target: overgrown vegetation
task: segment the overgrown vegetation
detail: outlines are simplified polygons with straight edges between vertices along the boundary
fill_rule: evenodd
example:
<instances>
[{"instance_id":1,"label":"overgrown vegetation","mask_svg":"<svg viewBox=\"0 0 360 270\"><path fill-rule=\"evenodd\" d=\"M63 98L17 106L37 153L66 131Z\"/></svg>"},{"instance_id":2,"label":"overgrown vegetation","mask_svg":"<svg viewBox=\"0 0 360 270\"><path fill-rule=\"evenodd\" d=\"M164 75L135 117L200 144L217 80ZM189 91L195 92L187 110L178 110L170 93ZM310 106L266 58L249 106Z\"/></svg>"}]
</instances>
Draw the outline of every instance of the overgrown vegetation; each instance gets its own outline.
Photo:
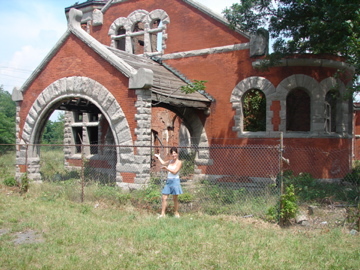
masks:
<instances>
[{"instance_id":1,"label":"overgrown vegetation","mask_svg":"<svg viewBox=\"0 0 360 270\"><path fill-rule=\"evenodd\" d=\"M46 124L44 130L42 138L42 143L45 144L63 144L64 138L64 113L60 113L59 112L57 121L52 121L49 119Z\"/></svg>"},{"instance_id":2,"label":"overgrown vegetation","mask_svg":"<svg viewBox=\"0 0 360 270\"><path fill-rule=\"evenodd\" d=\"M15 144L15 122L16 108L15 103L12 99L10 93L4 90L2 86L0 86L0 144ZM14 149L14 146L8 145L10 146L4 146L0 147L0 154L6 153L8 151Z\"/></svg>"},{"instance_id":3,"label":"overgrown vegetation","mask_svg":"<svg viewBox=\"0 0 360 270\"><path fill-rule=\"evenodd\" d=\"M297 211L297 207L306 204L322 205L326 203L332 204L336 202L349 207L347 208L349 222L357 219L359 204L359 189L358 178L360 174L358 165L349 174L345 176L342 183L323 183L313 178L310 174L304 173L296 175L291 171L285 171L283 175L284 194L280 197L279 188L279 177L276 184L268 186L256 191L251 191L244 187L238 186L234 183L218 183L205 180L193 182L191 176L194 172L194 153L187 154L183 153L184 163L182 175L189 175L189 179L183 179L183 188L184 194L180 195L181 209L182 213L203 213L209 215L225 215L248 216L269 220L267 221L290 223ZM135 209L148 211L154 214L159 211L161 202L161 190L164 184L163 179L157 176L152 177L149 184L138 190L132 190L125 192L115 185L114 178L106 174L98 172L86 162L84 162L85 169L83 174L84 182L80 170L65 170L62 149L53 150L51 146L42 146L41 171L42 179L50 185L43 185L49 188L41 197L45 201L52 201L58 198L64 198L76 202L94 202L101 201L118 207L126 205ZM26 196L26 192L30 186L26 174L23 181L17 183L14 177L14 153L1 156L0 161L2 173L0 177L1 183L6 186L19 188L19 192ZM168 214L172 215L172 200L169 199ZM186 185L188 180L192 185ZM12 161L8 162L10 156Z\"/></svg>"},{"instance_id":4,"label":"overgrown vegetation","mask_svg":"<svg viewBox=\"0 0 360 270\"><path fill-rule=\"evenodd\" d=\"M259 90L252 89L247 92L244 96L243 108L244 116L244 131L250 131L254 132L259 131L266 131L266 99L264 94Z\"/></svg>"},{"instance_id":5,"label":"overgrown vegetation","mask_svg":"<svg viewBox=\"0 0 360 270\"><path fill-rule=\"evenodd\" d=\"M199 91L204 91L206 87L205 88L205 83L208 81L200 80L194 80L194 82L192 83L186 84L188 85L181 86L180 91L186 94L188 94L193 93Z\"/></svg>"},{"instance_id":6,"label":"overgrown vegetation","mask_svg":"<svg viewBox=\"0 0 360 270\"><path fill-rule=\"evenodd\" d=\"M86 186L86 199L84 203L79 203L79 182L69 180L39 184L32 183L28 192L23 196L0 185L0 208L1 212L0 225L0 246L1 268L8 269L166 269L288 269L290 264L292 269L303 268L305 264L307 269L357 269L359 254L358 245L358 236L354 237L340 227L333 229L323 229L312 231L299 229L293 230L282 230L278 226L255 219L224 215L210 216L198 212L185 214L179 219L169 217L158 220L153 212L145 208L135 208L131 201L145 191L123 193L119 188L94 184Z\"/></svg>"}]
</instances>

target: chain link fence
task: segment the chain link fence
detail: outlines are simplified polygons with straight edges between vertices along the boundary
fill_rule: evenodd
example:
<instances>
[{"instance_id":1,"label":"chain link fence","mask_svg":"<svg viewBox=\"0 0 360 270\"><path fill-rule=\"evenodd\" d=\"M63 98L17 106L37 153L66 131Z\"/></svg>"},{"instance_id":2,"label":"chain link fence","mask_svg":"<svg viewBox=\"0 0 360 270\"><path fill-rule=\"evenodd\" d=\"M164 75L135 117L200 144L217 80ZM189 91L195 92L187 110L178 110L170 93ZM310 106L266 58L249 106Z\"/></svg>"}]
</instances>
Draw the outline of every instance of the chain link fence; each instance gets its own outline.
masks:
<instances>
[{"instance_id":1,"label":"chain link fence","mask_svg":"<svg viewBox=\"0 0 360 270\"><path fill-rule=\"evenodd\" d=\"M184 194L179 196L182 212L193 212L198 211L210 214L229 214L233 215L265 217L270 207L279 207L281 195L284 191L283 184L287 186L293 184L300 201L321 201L327 198L355 203L359 200L359 183L360 173L349 165L349 160L344 160L344 154L350 156L347 149L326 152L310 147L306 148L282 147L278 145L258 145L234 146L213 145L209 147L178 147L179 157L183 163L180 175ZM90 183L96 183L111 186L121 185L123 192L140 190L144 196L154 203L154 209L159 207L162 186L167 175L154 157L154 153L160 153L163 159L170 159L169 148L157 146L142 148L134 146L95 145L0 145L0 166L1 178L13 177L25 172L35 175L36 179L49 182L76 181L81 185L81 200L84 200L84 187ZM16 156L16 149L23 149L24 157ZM337 191L342 194L341 198L332 197ZM133 159L129 158L129 152Z\"/></svg>"}]
</instances>

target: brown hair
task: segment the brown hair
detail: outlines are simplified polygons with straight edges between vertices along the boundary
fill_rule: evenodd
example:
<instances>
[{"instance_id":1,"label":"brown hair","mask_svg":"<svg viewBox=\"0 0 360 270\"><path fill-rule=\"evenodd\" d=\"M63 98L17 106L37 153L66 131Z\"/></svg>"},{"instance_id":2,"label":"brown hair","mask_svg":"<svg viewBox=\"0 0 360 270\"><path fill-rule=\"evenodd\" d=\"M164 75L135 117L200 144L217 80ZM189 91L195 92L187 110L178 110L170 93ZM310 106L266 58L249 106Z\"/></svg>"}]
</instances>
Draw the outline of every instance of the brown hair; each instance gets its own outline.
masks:
<instances>
[{"instance_id":1,"label":"brown hair","mask_svg":"<svg viewBox=\"0 0 360 270\"><path fill-rule=\"evenodd\" d=\"M173 152L178 153L178 151L176 147L171 147L170 152L171 155Z\"/></svg>"}]
</instances>

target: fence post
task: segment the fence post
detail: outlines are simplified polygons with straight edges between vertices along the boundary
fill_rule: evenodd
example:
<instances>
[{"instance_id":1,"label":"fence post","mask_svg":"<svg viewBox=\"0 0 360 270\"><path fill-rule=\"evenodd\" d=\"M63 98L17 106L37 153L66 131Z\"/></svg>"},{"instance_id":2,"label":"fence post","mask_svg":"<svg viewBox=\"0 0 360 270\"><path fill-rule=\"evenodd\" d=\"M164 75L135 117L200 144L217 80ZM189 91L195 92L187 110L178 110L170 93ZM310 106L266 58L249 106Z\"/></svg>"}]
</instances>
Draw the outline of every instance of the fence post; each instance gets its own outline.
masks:
<instances>
[{"instance_id":1,"label":"fence post","mask_svg":"<svg viewBox=\"0 0 360 270\"><path fill-rule=\"evenodd\" d=\"M28 170L28 144L25 144L25 174L27 174Z\"/></svg>"},{"instance_id":2,"label":"fence post","mask_svg":"<svg viewBox=\"0 0 360 270\"><path fill-rule=\"evenodd\" d=\"M83 144L81 144L81 203L85 202L84 201L84 187L85 183L84 174L84 168L85 164L84 159L85 159L84 148Z\"/></svg>"},{"instance_id":3,"label":"fence post","mask_svg":"<svg viewBox=\"0 0 360 270\"><path fill-rule=\"evenodd\" d=\"M279 211L280 215L280 219L279 220L280 226L283 226L284 224L284 220L281 214L283 208L282 197L283 193L284 194L283 175L283 132L280 132L280 140L279 159L279 173L280 195L279 200L280 198L280 207Z\"/></svg>"}]
</instances>

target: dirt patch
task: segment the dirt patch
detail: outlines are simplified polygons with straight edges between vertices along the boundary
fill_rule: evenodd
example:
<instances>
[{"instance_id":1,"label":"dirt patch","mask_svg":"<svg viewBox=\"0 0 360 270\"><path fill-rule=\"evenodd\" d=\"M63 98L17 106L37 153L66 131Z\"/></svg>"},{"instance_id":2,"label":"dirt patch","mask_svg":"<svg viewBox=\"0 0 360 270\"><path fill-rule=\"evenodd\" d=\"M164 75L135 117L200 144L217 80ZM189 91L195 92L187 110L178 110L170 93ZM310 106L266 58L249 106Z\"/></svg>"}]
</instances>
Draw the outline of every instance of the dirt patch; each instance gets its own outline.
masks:
<instances>
[{"instance_id":1,"label":"dirt patch","mask_svg":"<svg viewBox=\"0 0 360 270\"><path fill-rule=\"evenodd\" d=\"M27 244L40 243L44 242L44 239L41 234L33 230L26 230L28 231L20 232L19 232L15 234L16 238L17 239L13 240L14 244Z\"/></svg>"},{"instance_id":2,"label":"dirt patch","mask_svg":"<svg viewBox=\"0 0 360 270\"><path fill-rule=\"evenodd\" d=\"M23 232L19 232L12 234L15 238L12 242L17 245L24 244L42 243L43 242L45 241L42 235L36 231L34 230L27 230ZM10 233L10 230L8 229L0 229L0 236L3 235Z\"/></svg>"}]
</instances>

